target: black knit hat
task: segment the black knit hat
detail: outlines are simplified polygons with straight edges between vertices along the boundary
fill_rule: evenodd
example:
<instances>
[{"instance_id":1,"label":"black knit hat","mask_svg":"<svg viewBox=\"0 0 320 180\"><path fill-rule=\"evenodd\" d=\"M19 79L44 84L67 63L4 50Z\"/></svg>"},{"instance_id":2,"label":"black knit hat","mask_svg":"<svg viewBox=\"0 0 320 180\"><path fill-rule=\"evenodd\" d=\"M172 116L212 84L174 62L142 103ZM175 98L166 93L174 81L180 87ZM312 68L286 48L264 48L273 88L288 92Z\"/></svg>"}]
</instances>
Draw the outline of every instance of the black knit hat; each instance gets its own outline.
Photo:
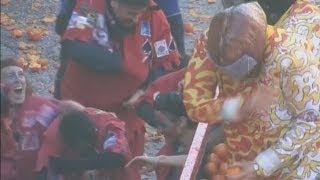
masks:
<instances>
[{"instance_id":1,"label":"black knit hat","mask_svg":"<svg viewBox=\"0 0 320 180\"><path fill-rule=\"evenodd\" d=\"M124 4L125 4L138 7L146 7L148 5L149 1L150 0L117 0L120 2Z\"/></svg>"}]
</instances>

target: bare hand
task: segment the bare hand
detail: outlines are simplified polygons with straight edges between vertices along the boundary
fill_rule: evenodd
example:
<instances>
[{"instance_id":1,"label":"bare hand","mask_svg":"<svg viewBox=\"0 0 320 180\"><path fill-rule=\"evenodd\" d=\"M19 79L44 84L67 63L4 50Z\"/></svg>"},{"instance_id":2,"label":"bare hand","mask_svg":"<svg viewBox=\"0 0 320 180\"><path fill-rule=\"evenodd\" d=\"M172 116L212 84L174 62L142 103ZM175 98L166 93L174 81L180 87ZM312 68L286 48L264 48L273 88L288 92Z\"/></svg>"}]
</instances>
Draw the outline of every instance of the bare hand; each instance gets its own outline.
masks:
<instances>
[{"instance_id":1,"label":"bare hand","mask_svg":"<svg viewBox=\"0 0 320 180\"><path fill-rule=\"evenodd\" d=\"M254 167L254 163L252 162L244 161L242 162L238 162L234 163L232 167L239 167L241 169L241 173L240 174L231 176L232 175L226 175L227 179L230 180L256 180L263 179L257 175L255 170Z\"/></svg>"},{"instance_id":2,"label":"bare hand","mask_svg":"<svg viewBox=\"0 0 320 180\"><path fill-rule=\"evenodd\" d=\"M158 162L158 157L139 156L138 156L134 158L125 166L126 168L133 164L137 164L141 165L142 169L140 171L141 174L148 172L153 171L157 168Z\"/></svg>"},{"instance_id":3,"label":"bare hand","mask_svg":"<svg viewBox=\"0 0 320 180\"><path fill-rule=\"evenodd\" d=\"M144 95L144 90L140 89L136 91L128 100L123 103L123 105L124 107L132 109L134 106L134 105L141 96Z\"/></svg>"}]
</instances>

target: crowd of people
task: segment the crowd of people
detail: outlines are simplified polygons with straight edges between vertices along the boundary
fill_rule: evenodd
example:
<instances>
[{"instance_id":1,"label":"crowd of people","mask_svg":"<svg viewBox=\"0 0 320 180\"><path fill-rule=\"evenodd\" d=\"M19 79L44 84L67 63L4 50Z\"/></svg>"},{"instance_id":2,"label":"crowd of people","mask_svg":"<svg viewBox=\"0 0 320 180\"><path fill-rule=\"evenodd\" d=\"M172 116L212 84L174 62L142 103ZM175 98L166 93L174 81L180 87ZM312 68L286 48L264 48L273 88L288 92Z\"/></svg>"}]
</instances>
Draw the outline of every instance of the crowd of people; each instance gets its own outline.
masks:
<instances>
[{"instance_id":1,"label":"crowd of people","mask_svg":"<svg viewBox=\"0 0 320 180\"><path fill-rule=\"evenodd\" d=\"M312 180L319 178L320 170L320 9L313 0L259 1L244 0L241 4L236 3L215 15L208 27L194 44L194 50L191 58L185 51L184 41L183 20L178 0L75 0L62 0L56 23L56 32L61 38L61 65L56 75L54 98L42 97L34 94L24 74L24 70L14 58L1 59L1 180L47 180L55 179L78 180L82 179L141 180L141 173L154 170L158 180L178 180L187 157L198 122L206 122L212 126L209 135L208 147L224 142L230 155L228 164L241 167L241 174L225 177L232 180L279 179L303 179ZM165 144L155 157L144 156L145 128L146 123L152 126L165 136ZM204 157L197 178L210 179L202 169L206 162ZM205 154L210 153L211 149L206 147Z\"/></svg>"}]
</instances>

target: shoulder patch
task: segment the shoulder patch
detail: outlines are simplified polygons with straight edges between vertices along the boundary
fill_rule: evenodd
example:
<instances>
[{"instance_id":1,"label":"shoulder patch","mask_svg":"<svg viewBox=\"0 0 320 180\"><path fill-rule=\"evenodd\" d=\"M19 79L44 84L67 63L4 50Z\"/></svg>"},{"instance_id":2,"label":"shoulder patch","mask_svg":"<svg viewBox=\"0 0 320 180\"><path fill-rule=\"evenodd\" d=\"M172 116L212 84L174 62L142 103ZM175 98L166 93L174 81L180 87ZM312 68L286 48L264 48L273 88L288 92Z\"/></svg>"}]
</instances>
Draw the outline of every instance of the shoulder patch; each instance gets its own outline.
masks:
<instances>
[{"instance_id":1,"label":"shoulder patch","mask_svg":"<svg viewBox=\"0 0 320 180\"><path fill-rule=\"evenodd\" d=\"M36 119L42 126L47 127L50 125L53 120L57 117L58 113L57 111L56 111L51 107L47 105L43 105L40 109L39 113L36 118Z\"/></svg>"},{"instance_id":2,"label":"shoulder patch","mask_svg":"<svg viewBox=\"0 0 320 180\"><path fill-rule=\"evenodd\" d=\"M157 58L163 57L167 55L169 55L169 50L165 39L157 41L154 44L155 49Z\"/></svg>"},{"instance_id":3,"label":"shoulder patch","mask_svg":"<svg viewBox=\"0 0 320 180\"><path fill-rule=\"evenodd\" d=\"M140 34L145 37L151 37L151 29L150 22L145 20L146 21L142 21L141 25Z\"/></svg>"},{"instance_id":4,"label":"shoulder patch","mask_svg":"<svg viewBox=\"0 0 320 180\"><path fill-rule=\"evenodd\" d=\"M147 60L151 59L152 55L152 45L149 41L148 39L143 43L142 47L142 51L144 56L143 62L145 62Z\"/></svg>"}]
</instances>

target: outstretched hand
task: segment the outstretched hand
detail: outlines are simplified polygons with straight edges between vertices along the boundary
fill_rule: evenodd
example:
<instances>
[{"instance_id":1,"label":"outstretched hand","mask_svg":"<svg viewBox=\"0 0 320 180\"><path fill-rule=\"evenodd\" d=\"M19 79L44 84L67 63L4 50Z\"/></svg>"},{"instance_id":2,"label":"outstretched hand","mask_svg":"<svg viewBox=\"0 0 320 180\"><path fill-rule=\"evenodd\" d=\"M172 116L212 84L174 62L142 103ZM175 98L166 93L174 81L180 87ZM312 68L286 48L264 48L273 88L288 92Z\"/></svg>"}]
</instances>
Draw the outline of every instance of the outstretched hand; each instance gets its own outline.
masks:
<instances>
[{"instance_id":1,"label":"outstretched hand","mask_svg":"<svg viewBox=\"0 0 320 180\"><path fill-rule=\"evenodd\" d=\"M158 157L139 156L137 156L127 163L126 168L134 164L142 165L141 166L141 168L140 173L142 174L148 172L154 171L157 168L158 164Z\"/></svg>"},{"instance_id":2,"label":"outstretched hand","mask_svg":"<svg viewBox=\"0 0 320 180\"><path fill-rule=\"evenodd\" d=\"M144 95L144 90L140 89L138 90L126 101L122 104L123 106L124 107L130 109L134 108L135 103L137 102L140 97Z\"/></svg>"}]
</instances>

